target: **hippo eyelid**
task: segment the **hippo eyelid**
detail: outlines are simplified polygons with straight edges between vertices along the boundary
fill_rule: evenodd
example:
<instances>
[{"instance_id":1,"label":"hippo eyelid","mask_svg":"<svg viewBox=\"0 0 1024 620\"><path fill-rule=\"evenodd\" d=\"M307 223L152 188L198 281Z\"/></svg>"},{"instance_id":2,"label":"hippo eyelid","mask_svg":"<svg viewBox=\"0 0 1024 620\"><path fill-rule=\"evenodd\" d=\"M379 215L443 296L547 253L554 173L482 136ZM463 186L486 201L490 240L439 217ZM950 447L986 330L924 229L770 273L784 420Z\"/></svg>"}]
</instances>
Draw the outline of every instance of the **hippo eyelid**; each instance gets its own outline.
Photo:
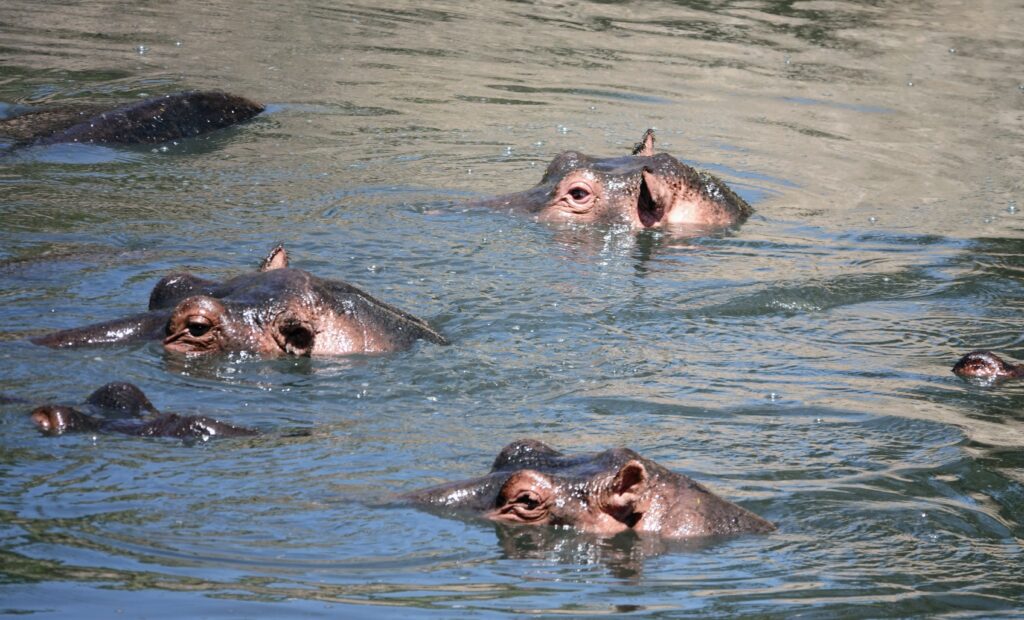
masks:
<instances>
[{"instance_id":1,"label":"hippo eyelid","mask_svg":"<svg viewBox=\"0 0 1024 620\"><path fill-rule=\"evenodd\" d=\"M187 318L186 328L192 337L201 337L208 333L213 326L212 322L209 318L202 315L193 315Z\"/></svg>"},{"instance_id":2,"label":"hippo eyelid","mask_svg":"<svg viewBox=\"0 0 1024 620\"><path fill-rule=\"evenodd\" d=\"M509 503L519 504L530 510L534 510L542 503L540 497L535 492L527 490L520 493Z\"/></svg>"}]
</instances>

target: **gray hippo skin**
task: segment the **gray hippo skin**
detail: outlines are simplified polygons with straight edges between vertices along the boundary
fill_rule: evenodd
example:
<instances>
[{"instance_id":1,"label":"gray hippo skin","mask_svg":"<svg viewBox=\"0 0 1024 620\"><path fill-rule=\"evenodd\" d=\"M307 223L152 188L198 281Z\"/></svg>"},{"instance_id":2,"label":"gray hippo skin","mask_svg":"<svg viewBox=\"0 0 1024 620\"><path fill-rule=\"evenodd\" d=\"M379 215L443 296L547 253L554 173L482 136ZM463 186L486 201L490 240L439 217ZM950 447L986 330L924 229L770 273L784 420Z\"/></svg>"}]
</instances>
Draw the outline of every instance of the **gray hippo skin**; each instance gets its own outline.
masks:
<instances>
[{"instance_id":1,"label":"gray hippo skin","mask_svg":"<svg viewBox=\"0 0 1024 620\"><path fill-rule=\"evenodd\" d=\"M18 145L43 145L61 143L80 143L114 145L152 144L192 137L249 120L264 111L263 106L242 97L217 91L187 91L150 98L112 109L106 109L91 105L71 105L31 110L12 118L0 121L0 134L14 139Z\"/></svg>"},{"instance_id":2,"label":"gray hippo skin","mask_svg":"<svg viewBox=\"0 0 1024 620\"><path fill-rule=\"evenodd\" d=\"M990 351L980 350L965 354L952 368L952 372L961 378L992 382L999 382L1009 379L1015 379L1024 377L1024 365L1009 363Z\"/></svg>"},{"instance_id":3,"label":"gray hippo skin","mask_svg":"<svg viewBox=\"0 0 1024 620\"><path fill-rule=\"evenodd\" d=\"M305 271L288 267L288 257L283 247L277 246L256 272L236 277L221 283L186 274L172 274L158 282L151 293L147 312L89 326L61 331L33 339L34 343L55 348L111 344L160 339L167 351L189 354L241 351L268 356L282 355L309 356L383 353L405 349L420 338L441 345L448 341L423 320L376 299L359 289L342 281L319 278Z\"/></svg>"},{"instance_id":4,"label":"gray hippo skin","mask_svg":"<svg viewBox=\"0 0 1024 620\"><path fill-rule=\"evenodd\" d=\"M31 419L40 431L48 435L59 435L70 432L103 432L152 437L167 437L204 440L216 437L237 437L259 435L258 431L225 423L205 416L183 416L172 413L159 413L139 388L132 384L116 382L104 385L89 396L84 405L77 407L62 405L45 405L35 408L31 413Z\"/></svg>"},{"instance_id":5,"label":"gray hippo skin","mask_svg":"<svg viewBox=\"0 0 1024 620\"><path fill-rule=\"evenodd\" d=\"M605 536L631 531L641 535L678 539L747 533L766 533L776 529L772 523L718 496L688 477L671 471L629 449L618 448L592 454L568 456L537 440L520 440L506 446L497 457L488 475L478 478L438 486L402 495L403 500L432 509L470 511L495 521L516 524L569 526L584 532Z\"/></svg>"},{"instance_id":6,"label":"gray hippo skin","mask_svg":"<svg viewBox=\"0 0 1024 620\"><path fill-rule=\"evenodd\" d=\"M575 151L562 152L550 163L540 183L531 190L501 196L478 203L493 208L505 208L534 214L541 221L624 223L638 229L661 227L674 224L719 227L741 224L754 210L722 181L708 172L695 170L667 153L654 153L654 133L649 128L630 156L603 159L593 158Z\"/></svg>"}]
</instances>

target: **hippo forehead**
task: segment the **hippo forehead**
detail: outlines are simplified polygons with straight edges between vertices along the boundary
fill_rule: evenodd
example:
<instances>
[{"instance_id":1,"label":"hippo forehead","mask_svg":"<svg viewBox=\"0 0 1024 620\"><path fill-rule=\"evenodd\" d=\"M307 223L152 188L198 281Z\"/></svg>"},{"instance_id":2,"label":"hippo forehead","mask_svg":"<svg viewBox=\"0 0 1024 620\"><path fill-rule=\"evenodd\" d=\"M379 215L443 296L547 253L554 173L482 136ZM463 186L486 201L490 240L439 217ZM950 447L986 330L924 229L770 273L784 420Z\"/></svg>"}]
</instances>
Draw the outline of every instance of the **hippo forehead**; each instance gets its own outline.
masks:
<instances>
[{"instance_id":1,"label":"hippo forehead","mask_svg":"<svg viewBox=\"0 0 1024 620\"><path fill-rule=\"evenodd\" d=\"M664 176L680 175L684 165L668 153L661 153L651 156L639 156L629 155L611 158L595 159L575 151L567 151L555 157L545 172L542 183L556 181L577 170L589 171L605 177L625 177L639 175L644 169Z\"/></svg>"},{"instance_id":2,"label":"hippo forehead","mask_svg":"<svg viewBox=\"0 0 1024 620\"><path fill-rule=\"evenodd\" d=\"M521 440L508 445L500 453L492 466L492 473L531 469L545 473L567 476L590 476L607 471L614 471L631 460L645 460L632 450L625 448L613 448L601 452L577 455L566 455L539 441L533 440Z\"/></svg>"},{"instance_id":3,"label":"hippo forehead","mask_svg":"<svg viewBox=\"0 0 1024 620\"><path fill-rule=\"evenodd\" d=\"M236 309L247 307L268 311L297 303L310 306L333 302L332 305L342 305L344 299L356 291L354 287L322 280L303 270L287 268L241 275L221 283L199 281L199 285L192 285L192 276L176 276L160 282L154 289L151 299L161 297L160 305L166 305L169 300L176 304L188 296L201 295L215 298Z\"/></svg>"}]
</instances>

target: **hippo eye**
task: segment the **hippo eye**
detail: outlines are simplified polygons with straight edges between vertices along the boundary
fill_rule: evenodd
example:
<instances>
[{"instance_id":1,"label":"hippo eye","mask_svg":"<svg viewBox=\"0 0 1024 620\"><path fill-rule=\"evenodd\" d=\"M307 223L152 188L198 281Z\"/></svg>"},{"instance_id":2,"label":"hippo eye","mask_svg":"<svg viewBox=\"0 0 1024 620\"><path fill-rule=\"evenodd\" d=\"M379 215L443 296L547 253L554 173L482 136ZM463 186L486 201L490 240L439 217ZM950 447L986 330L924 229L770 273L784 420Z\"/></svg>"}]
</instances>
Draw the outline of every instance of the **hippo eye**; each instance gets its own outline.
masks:
<instances>
[{"instance_id":1,"label":"hippo eye","mask_svg":"<svg viewBox=\"0 0 1024 620\"><path fill-rule=\"evenodd\" d=\"M199 315L195 316L189 317L186 328L192 337L201 337L210 331L212 324L208 318Z\"/></svg>"},{"instance_id":2,"label":"hippo eye","mask_svg":"<svg viewBox=\"0 0 1024 620\"><path fill-rule=\"evenodd\" d=\"M574 200L578 201L582 201L591 194L586 188L580 187L576 187L571 189L568 193Z\"/></svg>"}]
</instances>

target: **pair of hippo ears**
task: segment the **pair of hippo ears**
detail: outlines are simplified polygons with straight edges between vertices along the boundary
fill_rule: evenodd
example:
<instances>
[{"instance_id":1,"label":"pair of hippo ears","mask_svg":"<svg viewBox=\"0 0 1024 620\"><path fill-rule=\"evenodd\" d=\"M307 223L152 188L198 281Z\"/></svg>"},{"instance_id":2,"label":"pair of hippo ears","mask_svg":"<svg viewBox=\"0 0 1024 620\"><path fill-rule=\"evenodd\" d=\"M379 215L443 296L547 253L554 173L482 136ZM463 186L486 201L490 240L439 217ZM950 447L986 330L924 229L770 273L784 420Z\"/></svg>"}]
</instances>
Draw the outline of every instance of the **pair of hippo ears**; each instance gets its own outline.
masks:
<instances>
[{"instance_id":1,"label":"pair of hippo ears","mask_svg":"<svg viewBox=\"0 0 1024 620\"><path fill-rule=\"evenodd\" d=\"M258 272L264 272L279 269L287 268L289 265L289 261L286 249L284 248L283 244L279 244L273 248L265 259L259 265Z\"/></svg>"}]
</instances>

